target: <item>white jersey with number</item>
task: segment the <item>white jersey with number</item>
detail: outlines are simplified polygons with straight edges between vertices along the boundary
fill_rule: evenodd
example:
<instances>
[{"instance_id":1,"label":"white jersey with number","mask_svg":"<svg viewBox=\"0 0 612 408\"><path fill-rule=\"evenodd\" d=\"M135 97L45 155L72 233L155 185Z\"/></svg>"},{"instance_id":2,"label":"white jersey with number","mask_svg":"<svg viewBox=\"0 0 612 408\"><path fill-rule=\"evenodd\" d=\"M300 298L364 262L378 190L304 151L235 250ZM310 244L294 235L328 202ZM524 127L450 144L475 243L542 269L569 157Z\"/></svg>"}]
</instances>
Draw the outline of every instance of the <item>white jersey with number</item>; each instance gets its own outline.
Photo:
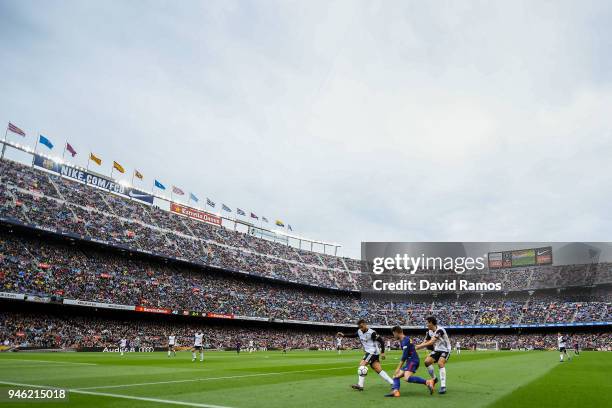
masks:
<instances>
[{"instance_id":1,"label":"white jersey with number","mask_svg":"<svg viewBox=\"0 0 612 408\"><path fill-rule=\"evenodd\" d=\"M174 344L175 346L175 335L174 337L173 335L168 337L168 344L173 346Z\"/></svg>"},{"instance_id":2,"label":"white jersey with number","mask_svg":"<svg viewBox=\"0 0 612 408\"><path fill-rule=\"evenodd\" d=\"M203 333L196 333L194 339L194 346L202 346L203 338Z\"/></svg>"},{"instance_id":3,"label":"white jersey with number","mask_svg":"<svg viewBox=\"0 0 612 408\"><path fill-rule=\"evenodd\" d=\"M127 340L125 339L121 339L120 343L120 347L122 348L126 348L127 346Z\"/></svg>"},{"instance_id":4,"label":"white jersey with number","mask_svg":"<svg viewBox=\"0 0 612 408\"><path fill-rule=\"evenodd\" d=\"M561 348L565 348L566 346L566 338L563 336L559 336L558 339L558 347Z\"/></svg>"},{"instance_id":5,"label":"white jersey with number","mask_svg":"<svg viewBox=\"0 0 612 408\"><path fill-rule=\"evenodd\" d=\"M447 334L446 330L441 326L437 326L436 331L428 330L426 337L427 340L435 338L434 347L434 351L445 352L451 352L451 343Z\"/></svg>"},{"instance_id":6,"label":"white jersey with number","mask_svg":"<svg viewBox=\"0 0 612 408\"><path fill-rule=\"evenodd\" d=\"M365 352L376 355L380 354L380 346L377 340L378 336L376 332L370 328L366 331L362 332L360 328L357 332L359 338Z\"/></svg>"},{"instance_id":7,"label":"white jersey with number","mask_svg":"<svg viewBox=\"0 0 612 408\"><path fill-rule=\"evenodd\" d=\"M337 347L341 347L342 343L342 342L341 338L337 338Z\"/></svg>"}]
</instances>

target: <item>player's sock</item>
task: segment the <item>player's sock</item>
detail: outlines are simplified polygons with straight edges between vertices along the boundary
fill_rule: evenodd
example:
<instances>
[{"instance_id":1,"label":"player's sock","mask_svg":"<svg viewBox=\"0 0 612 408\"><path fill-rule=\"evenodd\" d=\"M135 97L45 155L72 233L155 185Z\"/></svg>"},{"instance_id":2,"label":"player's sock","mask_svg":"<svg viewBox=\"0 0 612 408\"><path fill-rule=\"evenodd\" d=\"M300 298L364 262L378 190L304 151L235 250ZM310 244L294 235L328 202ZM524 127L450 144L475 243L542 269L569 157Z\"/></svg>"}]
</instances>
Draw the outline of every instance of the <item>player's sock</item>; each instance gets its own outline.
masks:
<instances>
[{"instance_id":1,"label":"player's sock","mask_svg":"<svg viewBox=\"0 0 612 408\"><path fill-rule=\"evenodd\" d=\"M192 352L192 359L195 360L196 358L196 353L194 352Z\"/></svg>"},{"instance_id":2,"label":"player's sock","mask_svg":"<svg viewBox=\"0 0 612 408\"><path fill-rule=\"evenodd\" d=\"M398 378L394 378L393 381L393 387L391 387L395 390L399 390L400 388L400 379Z\"/></svg>"},{"instance_id":3,"label":"player's sock","mask_svg":"<svg viewBox=\"0 0 612 408\"><path fill-rule=\"evenodd\" d=\"M381 370L381 372L379 374L383 379L391 385L395 384L394 383L390 376L383 370Z\"/></svg>"},{"instance_id":4,"label":"player's sock","mask_svg":"<svg viewBox=\"0 0 612 408\"><path fill-rule=\"evenodd\" d=\"M445 367L441 367L443 368L439 368L440 378L441 387L446 387L446 372Z\"/></svg>"},{"instance_id":5,"label":"player's sock","mask_svg":"<svg viewBox=\"0 0 612 408\"><path fill-rule=\"evenodd\" d=\"M563 353L560 353L560 361L563 361L564 358Z\"/></svg>"},{"instance_id":6,"label":"player's sock","mask_svg":"<svg viewBox=\"0 0 612 408\"><path fill-rule=\"evenodd\" d=\"M204 354L202 351L200 354L200 361L203 361L204 359Z\"/></svg>"},{"instance_id":7,"label":"player's sock","mask_svg":"<svg viewBox=\"0 0 612 408\"><path fill-rule=\"evenodd\" d=\"M358 384L360 387L364 387L365 381L365 376L358 376Z\"/></svg>"},{"instance_id":8,"label":"player's sock","mask_svg":"<svg viewBox=\"0 0 612 408\"><path fill-rule=\"evenodd\" d=\"M171 351L168 351L168 357L170 357L171 353Z\"/></svg>"},{"instance_id":9,"label":"player's sock","mask_svg":"<svg viewBox=\"0 0 612 408\"><path fill-rule=\"evenodd\" d=\"M424 378L416 376L412 376L407 379L407 382L414 383L422 384L426 384L426 380Z\"/></svg>"},{"instance_id":10,"label":"player's sock","mask_svg":"<svg viewBox=\"0 0 612 408\"><path fill-rule=\"evenodd\" d=\"M427 370L431 378L435 378L435 373L433 365L429 365L431 366L427 366Z\"/></svg>"}]
</instances>

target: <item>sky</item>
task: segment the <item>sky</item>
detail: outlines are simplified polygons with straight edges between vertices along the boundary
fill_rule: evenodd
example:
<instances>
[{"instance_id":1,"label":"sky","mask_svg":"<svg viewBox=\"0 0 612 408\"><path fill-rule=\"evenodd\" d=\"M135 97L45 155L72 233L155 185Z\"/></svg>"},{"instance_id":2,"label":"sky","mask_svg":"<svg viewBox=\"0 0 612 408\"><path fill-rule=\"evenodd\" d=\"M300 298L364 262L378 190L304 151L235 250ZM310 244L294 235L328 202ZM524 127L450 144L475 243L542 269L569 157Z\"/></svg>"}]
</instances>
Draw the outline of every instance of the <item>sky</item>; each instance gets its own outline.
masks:
<instances>
[{"instance_id":1,"label":"sky","mask_svg":"<svg viewBox=\"0 0 612 408\"><path fill-rule=\"evenodd\" d=\"M339 254L359 258L361 241L610 241L612 228L612 24L612 3L605 1L478 2L474 1L147 1L1 1L0 6L0 124L10 121L27 131L29 144L39 132L61 147L67 139L78 152L75 162L84 166L89 150L103 158L107 174L113 160L145 174L147 189L155 178L220 203L291 224L298 235L342 244Z\"/></svg>"}]
</instances>

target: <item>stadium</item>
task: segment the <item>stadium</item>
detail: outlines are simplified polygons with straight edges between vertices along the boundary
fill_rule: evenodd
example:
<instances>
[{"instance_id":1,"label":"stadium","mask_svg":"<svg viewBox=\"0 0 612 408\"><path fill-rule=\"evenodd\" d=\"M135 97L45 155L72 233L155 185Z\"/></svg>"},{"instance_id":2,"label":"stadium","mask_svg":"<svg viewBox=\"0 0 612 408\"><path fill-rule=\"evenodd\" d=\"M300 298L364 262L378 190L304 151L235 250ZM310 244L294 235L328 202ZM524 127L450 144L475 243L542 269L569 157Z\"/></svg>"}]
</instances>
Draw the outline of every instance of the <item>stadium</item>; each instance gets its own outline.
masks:
<instances>
[{"instance_id":1,"label":"stadium","mask_svg":"<svg viewBox=\"0 0 612 408\"><path fill-rule=\"evenodd\" d=\"M384 407L523 408L606 407L612 389L612 250L610 204L612 105L612 3L599 0L542 2L431 2L415 0L182 0L89 0L0 0L0 128L0 214L0 408L32 406L66 407L341 408Z\"/></svg>"},{"instance_id":2,"label":"stadium","mask_svg":"<svg viewBox=\"0 0 612 408\"><path fill-rule=\"evenodd\" d=\"M70 404L104 404L106 394L136 402L166 403L175 399L158 397L176 392L187 393L179 402L198 404L202 394L202 406L247 405L253 381L261 392L291 382L308 395L308 382L314 379L340 379L348 384L353 376L360 343L345 338L337 355L336 332L355 330L357 320L363 319L387 339L391 355L398 354L389 329L398 324L418 343L423 337L425 317L434 316L450 331L452 340L463 352L455 360L494 362L516 354L516 364L531 372L531 356L549 355L547 365L558 361L551 353L537 353L557 349L557 333L562 332L581 350L580 361L590 358L609 365L608 354L591 354L612 349L611 263L491 269L477 279L495 281L501 276L504 292L461 293L454 291L377 300L360 295L360 260L334 256L293 245L259 237L275 234L252 224L242 233L230 219L206 212L206 221L172 210L176 204L142 191L137 200L125 192L99 187L98 178L114 184L113 179L34 153L31 166L5 159L1 160L1 286L2 310L0 332L5 353L0 363L13 372L11 383L35 384L48 374L54 385L74 389ZM190 366L192 336L200 329L204 334L205 371ZM321 404L367 404L340 389L323 398ZM231 399L217 388L209 390L206 380L221 381L233 391ZM165 356L168 337L175 336L179 356L169 359ZM121 338L128 341L125 360L117 361ZM278 406L300 405L279 397ZM463 395L453 402L461 405L471 402ZM9 148L28 150L20 145L7 142ZM244 383L249 383L248 394L239 392ZM372 388L386 389L383 383L373 383Z\"/></svg>"}]
</instances>

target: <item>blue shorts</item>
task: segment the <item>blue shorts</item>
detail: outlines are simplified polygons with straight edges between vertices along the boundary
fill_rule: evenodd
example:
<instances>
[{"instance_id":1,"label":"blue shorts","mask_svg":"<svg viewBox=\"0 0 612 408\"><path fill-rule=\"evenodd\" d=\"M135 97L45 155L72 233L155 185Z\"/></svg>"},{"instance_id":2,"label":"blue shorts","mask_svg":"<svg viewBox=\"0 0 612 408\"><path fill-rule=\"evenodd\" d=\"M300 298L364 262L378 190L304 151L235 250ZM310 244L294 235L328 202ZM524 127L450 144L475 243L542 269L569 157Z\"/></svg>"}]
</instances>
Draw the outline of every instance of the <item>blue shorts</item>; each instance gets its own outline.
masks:
<instances>
[{"instance_id":1,"label":"blue shorts","mask_svg":"<svg viewBox=\"0 0 612 408\"><path fill-rule=\"evenodd\" d=\"M403 371L409 371L414 373L418 370L420 363L420 361L418 360L407 360L403 367L400 369Z\"/></svg>"}]
</instances>

